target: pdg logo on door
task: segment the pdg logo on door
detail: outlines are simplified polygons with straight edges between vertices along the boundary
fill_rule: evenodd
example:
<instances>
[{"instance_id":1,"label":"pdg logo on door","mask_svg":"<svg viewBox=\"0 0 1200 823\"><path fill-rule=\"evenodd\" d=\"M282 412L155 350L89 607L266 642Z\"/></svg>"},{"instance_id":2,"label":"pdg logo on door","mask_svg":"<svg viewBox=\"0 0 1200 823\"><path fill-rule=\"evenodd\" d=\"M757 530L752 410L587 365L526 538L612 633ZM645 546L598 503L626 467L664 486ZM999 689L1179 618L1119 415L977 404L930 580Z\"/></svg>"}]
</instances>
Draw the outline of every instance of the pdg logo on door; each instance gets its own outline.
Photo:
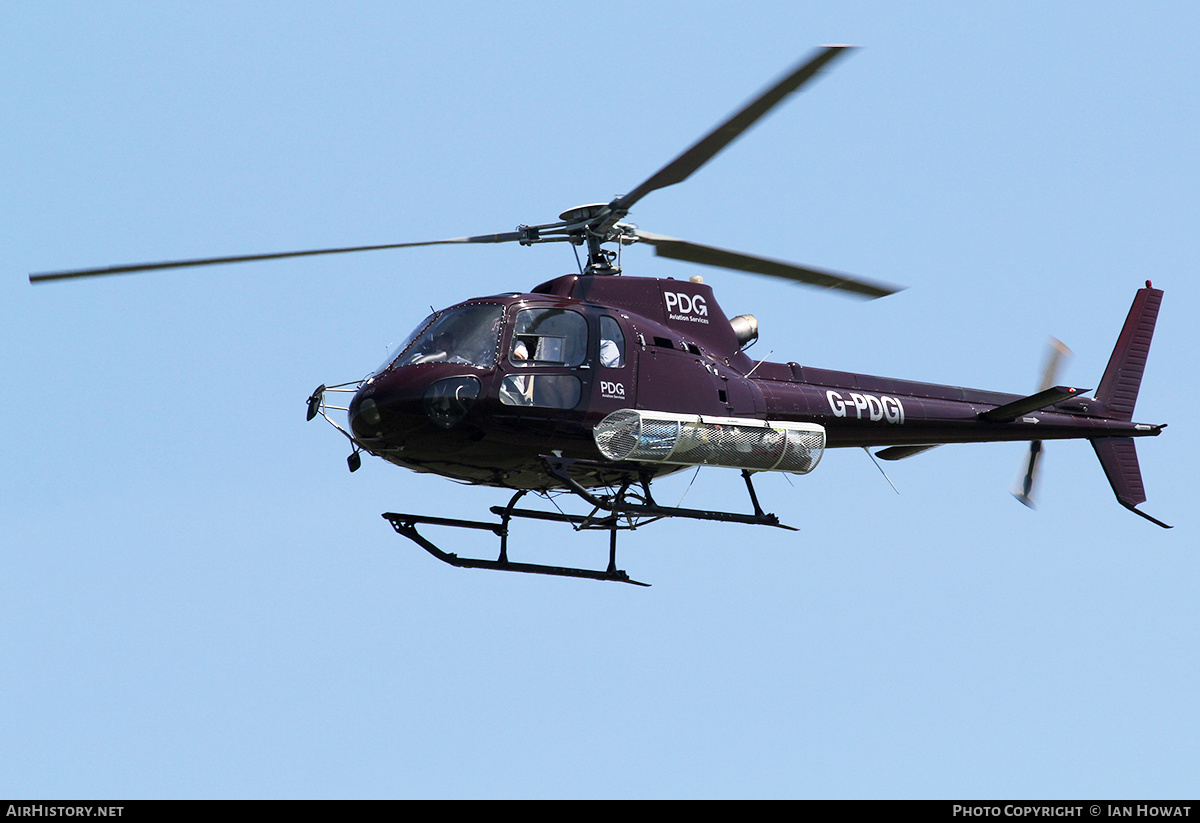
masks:
<instances>
[{"instance_id":1,"label":"pdg logo on door","mask_svg":"<svg viewBox=\"0 0 1200 823\"><path fill-rule=\"evenodd\" d=\"M606 381L600 381L601 394L603 398L618 399L625 399L625 390L623 383Z\"/></svg>"}]
</instances>

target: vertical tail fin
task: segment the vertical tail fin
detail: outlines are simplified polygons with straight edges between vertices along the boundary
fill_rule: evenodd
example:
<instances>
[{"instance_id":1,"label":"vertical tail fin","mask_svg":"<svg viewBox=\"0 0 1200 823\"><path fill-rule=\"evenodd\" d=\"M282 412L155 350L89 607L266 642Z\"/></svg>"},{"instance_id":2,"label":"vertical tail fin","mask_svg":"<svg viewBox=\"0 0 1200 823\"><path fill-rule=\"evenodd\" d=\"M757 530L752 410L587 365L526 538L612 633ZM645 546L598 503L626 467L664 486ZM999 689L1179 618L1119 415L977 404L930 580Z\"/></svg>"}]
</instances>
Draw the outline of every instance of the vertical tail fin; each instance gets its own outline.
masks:
<instances>
[{"instance_id":1,"label":"vertical tail fin","mask_svg":"<svg viewBox=\"0 0 1200 823\"><path fill-rule=\"evenodd\" d=\"M1152 287L1148 280L1145 288L1138 291L1098 388L1094 397L1105 406L1107 416L1124 421L1131 421L1146 362L1163 292Z\"/></svg>"},{"instance_id":2,"label":"vertical tail fin","mask_svg":"<svg viewBox=\"0 0 1200 823\"><path fill-rule=\"evenodd\" d=\"M1146 287L1138 291L1096 393L1096 399L1102 403L1106 416L1121 421L1131 421L1147 358L1163 292L1152 288L1150 281L1146 281ZM1171 527L1135 508L1146 499L1133 437L1099 437L1090 440L1119 503L1140 516L1164 528Z\"/></svg>"}]
</instances>

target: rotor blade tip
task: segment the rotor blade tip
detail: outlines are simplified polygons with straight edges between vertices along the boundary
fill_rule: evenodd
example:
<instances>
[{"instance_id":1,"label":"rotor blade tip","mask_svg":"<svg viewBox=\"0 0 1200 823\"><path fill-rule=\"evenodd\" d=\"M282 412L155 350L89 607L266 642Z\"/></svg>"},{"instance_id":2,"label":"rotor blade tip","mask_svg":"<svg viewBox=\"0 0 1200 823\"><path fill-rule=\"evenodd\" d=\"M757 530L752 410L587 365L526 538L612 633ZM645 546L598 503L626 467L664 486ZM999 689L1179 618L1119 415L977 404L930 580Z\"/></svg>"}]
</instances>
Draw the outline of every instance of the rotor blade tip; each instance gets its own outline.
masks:
<instances>
[{"instance_id":1,"label":"rotor blade tip","mask_svg":"<svg viewBox=\"0 0 1200 823\"><path fill-rule=\"evenodd\" d=\"M890 296L902 292L909 288L906 286L887 286L885 287L891 290L879 295L875 298Z\"/></svg>"},{"instance_id":2,"label":"rotor blade tip","mask_svg":"<svg viewBox=\"0 0 1200 823\"><path fill-rule=\"evenodd\" d=\"M1031 510L1036 510L1037 507L1035 501L1029 496L1023 493L1017 491L1013 491L1012 494L1015 499Z\"/></svg>"}]
</instances>

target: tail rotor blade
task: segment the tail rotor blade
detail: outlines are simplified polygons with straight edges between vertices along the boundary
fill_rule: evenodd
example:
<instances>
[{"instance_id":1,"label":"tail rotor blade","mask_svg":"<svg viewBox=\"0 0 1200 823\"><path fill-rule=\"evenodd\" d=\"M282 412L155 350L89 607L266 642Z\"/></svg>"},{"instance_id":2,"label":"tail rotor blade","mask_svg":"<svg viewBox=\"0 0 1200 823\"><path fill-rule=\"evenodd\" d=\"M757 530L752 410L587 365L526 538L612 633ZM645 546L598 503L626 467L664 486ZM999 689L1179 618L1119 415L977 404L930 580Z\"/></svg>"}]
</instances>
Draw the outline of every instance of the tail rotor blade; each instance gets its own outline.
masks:
<instances>
[{"instance_id":1,"label":"tail rotor blade","mask_svg":"<svg viewBox=\"0 0 1200 823\"><path fill-rule=\"evenodd\" d=\"M1037 507L1033 495L1037 480L1039 462L1043 448L1043 440L1031 441L1023 475L1012 493L1017 500L1031 509ZM1044 362L1039 390L1044 391L1057 385L1059 372L1065 363L1074 353L1063 342L1052 336L1048 339L1048 348Z\"/></svg>"},{"instance_id":2,"label":"tail rotor blade","mask_svg":"<svg viewBox=\"0 0 1200 823\"><path fill-rule=\"evenodd\" d=\"M1039 391L1047 389L1057 385L1059 372L1065 361L1074 355L1072 350L1055 337L1051 336L1048 341L1048 348L1043 368L1042 379Z\"/></svg>"},{"instance_id":3,"label":"tail rotor blade","mask_svg":"<svg viewBox=\"0 0 1200 823\"><path fill-rule=\"evenodd\" d=\"M1038 465L1044 442L1039 440L1030 442L1030 449L1023 478L1018 481L1018 487L1013 490L1012 494L1020 502L1031 509L1036 508L1033 493L1036 482Z\"/></svg>"}]
</instances>

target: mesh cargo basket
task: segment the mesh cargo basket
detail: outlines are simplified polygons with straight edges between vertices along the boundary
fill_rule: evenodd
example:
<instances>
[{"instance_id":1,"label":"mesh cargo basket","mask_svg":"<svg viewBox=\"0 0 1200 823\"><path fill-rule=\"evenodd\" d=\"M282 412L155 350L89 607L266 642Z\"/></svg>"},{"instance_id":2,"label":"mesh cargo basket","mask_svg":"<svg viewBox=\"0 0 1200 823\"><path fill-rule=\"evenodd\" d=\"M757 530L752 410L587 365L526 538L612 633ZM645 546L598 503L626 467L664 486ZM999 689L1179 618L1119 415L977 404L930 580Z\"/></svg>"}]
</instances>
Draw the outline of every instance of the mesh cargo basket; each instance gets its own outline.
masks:
<instances>
[{"instance_id":1,"label":"mesh cargo basket","mask_svg":"<svg viewBox=\"0 0 1200 823\"><path fill-rule=\"evenodd\" d=\"M715 466L762 471L779 471L800 474L809 473L819 462L825 446L825 429L818 424L783 422L673 414L666 412L625 409L611 413L594 428L594 438L601 453L609 460Z\"/></svg>"}]
</instances>

